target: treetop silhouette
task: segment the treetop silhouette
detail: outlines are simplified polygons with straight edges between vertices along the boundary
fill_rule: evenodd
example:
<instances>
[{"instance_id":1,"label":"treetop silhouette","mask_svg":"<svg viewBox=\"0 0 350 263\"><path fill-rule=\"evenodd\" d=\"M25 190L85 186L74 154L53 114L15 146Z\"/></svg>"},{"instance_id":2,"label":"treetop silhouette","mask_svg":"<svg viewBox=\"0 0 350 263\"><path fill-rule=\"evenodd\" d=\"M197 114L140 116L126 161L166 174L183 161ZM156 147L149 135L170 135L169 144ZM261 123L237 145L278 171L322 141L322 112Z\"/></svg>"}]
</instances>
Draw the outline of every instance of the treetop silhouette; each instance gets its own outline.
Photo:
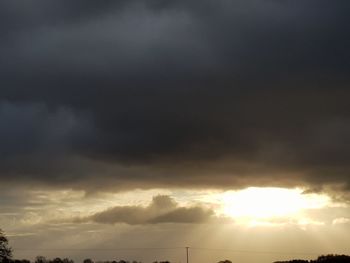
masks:
<instances>
[{"instance_id":1,"label":"treetop silhouette","mask_svg":"<svg viewBox=\"0 0 350 263\"><path fill-rule=\"evenodd\" d=\"M0 262L6 262L12 258L12 248L9 246L7 237L5 235L1 228L0 231Z\"/></svg>"}]
</instances>

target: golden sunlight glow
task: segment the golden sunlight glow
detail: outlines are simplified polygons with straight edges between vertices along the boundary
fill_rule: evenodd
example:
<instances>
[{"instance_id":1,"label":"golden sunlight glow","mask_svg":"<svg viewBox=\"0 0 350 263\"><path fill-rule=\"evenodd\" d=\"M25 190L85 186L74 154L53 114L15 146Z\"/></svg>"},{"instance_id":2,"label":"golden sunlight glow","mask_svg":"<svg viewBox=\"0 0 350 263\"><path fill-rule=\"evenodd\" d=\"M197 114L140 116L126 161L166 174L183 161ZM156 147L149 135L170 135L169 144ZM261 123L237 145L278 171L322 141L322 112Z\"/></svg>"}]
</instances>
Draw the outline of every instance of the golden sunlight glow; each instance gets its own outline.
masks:
<instances>
[{"instance_id":1,"label":"golden sunlight glow","mask_svg":"<svg viewBox=\"0 0 350 263\"><path fill-rule=\"evenodd\" d=\"M324 207L328 205L331 199L328 196L316 194L304 194L302 189L269 188L263 188L251 187L246 189L238 191L230 191L220 194L215 198L221 205L220 213L225 216L231 217L238 221L253 222L262 221L269 219L288 217L298 217L303 210L310 209L315 209Z\"/></svg>"}]
</instances>

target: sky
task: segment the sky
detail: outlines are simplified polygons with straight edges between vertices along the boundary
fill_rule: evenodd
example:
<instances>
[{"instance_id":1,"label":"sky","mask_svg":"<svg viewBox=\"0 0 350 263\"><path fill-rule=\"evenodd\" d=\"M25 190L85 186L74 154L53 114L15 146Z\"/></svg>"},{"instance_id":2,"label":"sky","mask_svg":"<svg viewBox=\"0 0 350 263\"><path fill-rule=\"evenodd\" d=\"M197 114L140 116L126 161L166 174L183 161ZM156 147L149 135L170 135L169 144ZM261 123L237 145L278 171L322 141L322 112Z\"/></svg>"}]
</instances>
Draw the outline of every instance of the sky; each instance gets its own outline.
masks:
<instances>
[{"instance_id":1,"label":"sky","mask_svg":"<svg viewBox=\"0 0 350 263\"><path fill-rule=\"evenodd\" d=\"M338 0L331 1L319 0L300 1L288 0L181 0L175 1L153 0L120 0L116 1L64 0L6 0L0 2L0 226L8 236L17 258L33 258L37 255L70 257L78 261L88 257L98 260L121 259L139 260L147 263L158 259L185 263L185 247L190 247L191 262L214 263L227 258L235 262L266 262L294 258L312 258L321 253L349 253L350 231L350 94L349 85L350 33L349 2Z\"/></svg>"}]
</instances>

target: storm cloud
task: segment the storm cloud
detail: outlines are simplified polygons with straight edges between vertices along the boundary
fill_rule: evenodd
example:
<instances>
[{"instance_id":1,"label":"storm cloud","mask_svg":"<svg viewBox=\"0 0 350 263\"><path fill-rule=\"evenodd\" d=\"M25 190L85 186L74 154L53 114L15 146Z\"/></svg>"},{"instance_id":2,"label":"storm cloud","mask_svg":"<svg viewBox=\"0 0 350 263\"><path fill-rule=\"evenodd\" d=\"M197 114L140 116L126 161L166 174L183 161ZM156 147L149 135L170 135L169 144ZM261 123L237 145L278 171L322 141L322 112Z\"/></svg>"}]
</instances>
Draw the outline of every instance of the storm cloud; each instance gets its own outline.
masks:
<instances>
[{"instance_id":1,"label":"storm cloud","mask_svg":"<svg viewBox=\"0 0 350 263\"><path fill-rule=\"evenodd\" d=\"M248 1L198 1L194 0L166 2L157 0L145 1L21 1L14 0L0 2L0 177L4 184L39 184L89 189L126 188L150 188L159 186L232 188L249 185L305 185L315 188L325 185L342 185L349 190L350 122L349 89L350 19L347 12L350 4L343 1ZM156 220L174 220L181 211L177 210Z\"/></svg>"}]
</instances>

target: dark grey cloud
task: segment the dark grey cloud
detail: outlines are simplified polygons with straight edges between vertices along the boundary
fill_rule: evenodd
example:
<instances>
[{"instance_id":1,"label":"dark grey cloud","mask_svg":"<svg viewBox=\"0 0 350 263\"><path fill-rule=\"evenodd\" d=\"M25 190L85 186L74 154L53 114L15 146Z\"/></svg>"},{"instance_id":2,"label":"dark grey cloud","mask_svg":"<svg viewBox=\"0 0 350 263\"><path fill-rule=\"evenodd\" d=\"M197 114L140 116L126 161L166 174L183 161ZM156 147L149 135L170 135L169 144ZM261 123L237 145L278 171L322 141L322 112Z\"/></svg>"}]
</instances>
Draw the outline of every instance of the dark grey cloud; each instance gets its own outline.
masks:
<instances>
[{"instance_id":1,"label":"dark grey cloud","mask_svg":"<svg viewBox=\"0 0 350 263\"><path fill-rule=\"evenodd\" d=\"M209 220L213 217L213 211L199 206L189 207L180 207L170 196L163 196L159 195L154 197L151 203L147 207L139 206L119 206L113 207L85 218L78 218L73 220L76 222L85 222L92 221L98 223L110 224L123 223L132 225L147 224L170 223L203 223Z\"/></svg>"},{"instance_id":2,"label":"dark grey cloud","mask_svg":"<svg viewBox=\"0 0 350 263\"><path fill-rule=\"evenodd\" d=\"M99 3L92 1L26 1L2 1L0 5L0 143L0 176L13 184L27 183L89 188L113 187L118 188L168 186L209 187L235 187L245 185L294 185L307 184L314 188L326 184L343 184L349 188L350 122L349 91L349 17L346 11L350 6L343 1L309 1L305 2L285 1L173 1L106 1Z\"/></svg>"}]
</instances>

